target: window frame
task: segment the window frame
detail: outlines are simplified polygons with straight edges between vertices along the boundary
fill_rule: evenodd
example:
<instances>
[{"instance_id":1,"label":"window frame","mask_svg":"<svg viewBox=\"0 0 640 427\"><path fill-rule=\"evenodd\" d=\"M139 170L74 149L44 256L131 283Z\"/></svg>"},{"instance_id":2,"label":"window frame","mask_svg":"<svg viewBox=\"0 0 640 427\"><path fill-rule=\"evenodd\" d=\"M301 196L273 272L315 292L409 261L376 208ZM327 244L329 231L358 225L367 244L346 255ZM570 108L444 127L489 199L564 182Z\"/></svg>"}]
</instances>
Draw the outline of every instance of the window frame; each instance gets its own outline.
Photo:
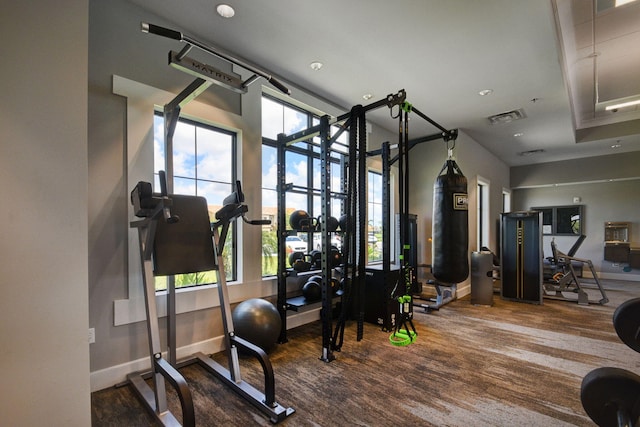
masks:
<instances>
[{"instance_id":1,"label":"window frame","mask_svg":"<svg viewBox=\"0 0 640 427\"><path fill-rule=\"evenodd\" d=\"M167 186L172 194L185 194L175 192L175 178L193 181L195 193L186 195L198 195L199 183L211 183L229 185L229 195L233 190L233 186L238 178L238 133L232 130L226 129L203 119L182 116L178 117L176 127L181 123L194 127L193 139L189 141L194 143L194 171L195 177L177 175L173 166L174 160L168 158L168 142L164 140L165 135L164 128L164 112L158 108L154 112L154 189L159 189L159 170L171 171L166 174ZM231 176L229 182L211 179L198 178L198 129L215 132L231 138L230 143L231 147L230 154L231 159L226 159L222 161L230 161L231 169ZM225 261L230 261L230 265L225 263L225 271L227 275L227 283L231 284L238 281L238 254L239 250L237 222L233 221L230 226L225 245L225 252L231 251L230 255L225 257ZM215 280L184 284L180 285L176 284L176 289L181 289L218 284L219 278L216 269L209 272L202 272L208 276L215 274ZM155 143L158 139L163 145L163 165L159 166L160 162L156 161ZM160 287L160 283L166 282L167 278L163 277L156 277L156 292L166 291L167 287ZM162 132L156 133L156 119L160 119ZM186 277L190 275L178 275L174 277L179 280L186 280L179 277ZM217 206L207 199L208 207ZM171 148L175 155L175 146ZM211 218L212 223L215 218ZM171 161L171 167L168 166Z\"/></svg>"},{"instance_id":2,"label":"window frame","mask_svg":"<svg viewBox=\"0 0 640 427\"><path fill-rule=\"evenodd\" d=\"M295 207L298 209L305 209L312 217L318 217L321 213L315 211L320 209L320 198L313 193L320 192L320 188L314 188L314 173L317 173L314 166L320 159L320 147L316 144L310 143L307 141L301 141L287 147L287 154L302 156L306 158L306 183L304 184L308 190L306 194L305 206ZM319 113L312 108L308 109L295 105L270 94L263 92L261 100L266 99L272 102L279 104L284 108L289 108L297 113L306 116L306 125L300 128L305 129L317 125L320 119ZM262 147L270 147L277 150L277 140L264 135L264 125L261 133L262 143ZM332 211L335 217L337 212L344 212L341 198L335 197L331 201ZM330 160L332 165L342 166L341 158L332 153ZM297 233L304 239L313 245L313 233ZM278 188L265 187L264 183L261 183L261 191L278 191ZM274 277L272 274L265 274L265 267L263 262L262 274L263 279ZM263 197L262 213L264 213L264 199ZM342 178L346 171L341 170ZM284 111L283 113L283 130L284 128ZM344 182L341 178L339 182ZM264 239L262 243L264 249ZM311 250L308 245L307 250ZM342 137L348 134L344 133ZM296 185L304 185L300 183ZM338 205L339 209L335 207Z\"/></svg>"},{"instance_id":3,"label":"window frame","mask_svg":"<svg viewBox=\"0 0 640 427\"><path fill-rule=\"evenodd\" d=\"M122 96L126 103L126 115L124 119L125 161L125 180L122 185L122 191L127 195L126 199L127 213L121 225L127 229L128 236L126 244L127 270L123 279L125 291L122 297L113 300L113 326L120 326L145 321L146 317L137 230L130 228L128 223L135 217L132 206L128 201L128 194L138 181L153 182L153 119L155 110L162 107L175 98L175 94L122 76L114 75L112 79L112 91L114 95ZM195 100L185 106L180 113L185 117L201 119L224 129L231 130L237 134L237 145L241 154L245 144L244 133L252 130L244 116ZM216 285L177 289L176 294L176 303L179 314L219 307L218 289ZM264 288L263 281L243 277L244 253L239 251L240 260L238 281L228 288L230 301L240 301L262 295ZM166 292L156 292L156 301L159 317L166 316ZM244 238L243 225L239 224L240 239Z\"/></svg>"},{"instance_id":4,"label":"window frame","mask_svg":"<svg viewBox=\"0 0 640 427\"><path fill-rule=\"evenodd\" d=\"M477 178L477 192L476 196L477 208L477 235L476 242L477 250L480 251L482 247L490 247L490 224L489 222L491 206L490 199L490 181L479 176Z\"/></svg>"},{"instance_id":5,"label":"window frame","mask_svg":"<svg viewBox=\"0 0 640 427\"><path fill-rule=\"evenodd\" d=\"M383 199L378 202L369 200L369 195L376 190L371 188L371 176L379 177L380 181L380 196L382 199L382 186L384 185L382 172L369 168L367 170L367 227L371 223L371 227L375 228L375 224L373 222L371 208L373 204L380 207L380 235L379 237L374 234L377 240L373 243L369 242L369 230L367 230L367 264L378 264L383 262L382 244L384 244L382 232L382 228L384 225L382 221L384 213ZM377 250L379 253L379 258L371 258L372 254ZM390 232L390 237L394 228L392 225Z\"/></svg>"}]
</instances>

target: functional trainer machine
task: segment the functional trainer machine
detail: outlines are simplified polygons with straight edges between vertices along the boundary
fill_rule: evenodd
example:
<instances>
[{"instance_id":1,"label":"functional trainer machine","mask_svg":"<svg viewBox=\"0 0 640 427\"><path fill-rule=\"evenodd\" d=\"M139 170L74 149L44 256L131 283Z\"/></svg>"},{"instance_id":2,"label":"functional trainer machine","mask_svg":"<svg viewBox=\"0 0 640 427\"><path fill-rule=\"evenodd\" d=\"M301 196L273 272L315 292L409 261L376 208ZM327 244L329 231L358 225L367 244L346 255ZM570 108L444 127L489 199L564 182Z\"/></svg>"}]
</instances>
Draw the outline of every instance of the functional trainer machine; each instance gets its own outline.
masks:
<instances>
[{"instance_id":1,"label":"functional trainer machine","mask_svg":"<svg viewBox=\"0 0 640 427\"><path fill-rule=\"evenodd\" d=\"M287 234L285 212L287 191L295 191L295 186L286 182L285 163L285 152L288 147L300 141L316 144L312 139L319 136L321 177L321 187L318 192L321 200L321 214L324 219L331 214L331 197L337 194L331 190L329 155L333 146L344 131L349 130L349 144L346 148L348 163L342 166L346 170L342 188L344 194L342 210L346 217L346 229L350 231L343 236L343 264L342 268L345 286L342 298L342 310L333 329L332 302L330 284L329 231L324 222L320 223L320 235L323 243L321 256L322 294L322 351L320 359L327 362L335 359L334 351L340 351L345 324L348 316L354 314L357 321L357 340L362 340L366 293L365 289L367 236L366 229L366 156L383 155L382 151L366 152L367 141L366 132L366 112L387 106L393 119L399 119L399 133L398 154L392 161L389 156L384 169L397 159L402 166L402 193L408 186L408 150L417 143L443 138L448 140L457 138L457 130L447 130L406 102L406 90L401 90L394 94L390 94L385 98L365 106L356 105L349 112L337 117L322 116L319 124L290 135L278 134L278 179L279 201L278 228L280 234L279 245L278 307L282 320L280 342L286 342L286 281L287 277L283 239ZM439 129L439 133L412 141L408 139L408 113L414 113ZM387 212L382 228L383 236L383 258L387 260L383 265L383 276L388 283L392 282L391 277L397 274L390 269L390 216ZM394 282L384 288L390 290L397 284L398 296L405 296L405 277L415 277L415 272L405 262L401 266L401 283ZM404 242L405 232L401 225L401 251L409 251L408 244ZM408 211L408 198L401 201L403 219ZM390 194L388 190L383 196L383 205L390 206ZM404 300L400 302L389 292L385 296L395 301L395 305L406 304ZM330 135L332 124L340 128L335 134ZM391 176L383 172L383 181L388 184ZM390 156L390 147L387 142L384 155ZM404 310L404 314L410 318L412 311Z\"/></svg>"},{"instance_id":2,"label":"functional trainer machine","mask_svg":"<svg viewBox=\"0 0 640 427\"><path fill-rule=\"evenodd\" d=\"M195 426L194 405L189 387L178 369L196 362L257 408L275 424L295 412L293 408L285 408L276 402L274 374L270 360L263 349L240 337L235 335L226 281L223 254L224 245L231 223L239 218L252 225L270 223L263 220L247 220L245 216L247 209L239 180L236 184L236 191L224 199L223 206L215 215L216 221L210 224L207 202L203 197L182 195L167 195L165 176L162 172L160 178L162 189L160 194L152 193L151 183L139 182L130 194L136 215L143 219L130 222L130 226L138 230L140 256L144 288L151 367L151 373L134 373L127 376L141 400L158 421L167 426L181 425L167 408L165 380L173 386L180 400L183 426ZM163 276L198 272L217 270L217 285L223 322L225 343L229 367L225 368L210 357L200 352L185 360L177 362L175 350L175 329L167 327L168 360L163 356L156 303L154 276ZM264 393L241 379L238 348L259 360L264 373ZM168 305L168 325L175 324L175 305ZM168 298L175 298L175 287L172 280L168 280ZM149 376L152 380L153 388L145 381Z\"/></svg>"},{"instance_id":3,"label":"functional trainer machine","mask_svg":"<svg viewBox=\"0 0 640 427\"><path fill-rule=\"evenodd\" d=\"M542 304L543 293L542 288L542 213L538 211L520 211L520 212L501 213L501 244L500 275L502 284L501 297L510 300Z\"/></svg>"},{"instance_id":4,"label":"functional trainer machine","mask_svg":"<svg viewBox=\"0 0 640 427\"><path fill-rule=\"evenodd\" d=\"M572 301L576 302L581 305L596 304L606 304L609 300L600 282L591 260L578 258L564 253L557 249L555 241L551 241L552 255L552 261L557 271L550 280L544 280L543 289L545 298ZM599 300L590 300L588 295L581 284L574 266L575 263L586 264L589 268L595 281L601 296ZM572 294L577 293L577 299L565 296L565 294ZM577 242L583 241L583 236Z\"/></svg>"}]
</instances>

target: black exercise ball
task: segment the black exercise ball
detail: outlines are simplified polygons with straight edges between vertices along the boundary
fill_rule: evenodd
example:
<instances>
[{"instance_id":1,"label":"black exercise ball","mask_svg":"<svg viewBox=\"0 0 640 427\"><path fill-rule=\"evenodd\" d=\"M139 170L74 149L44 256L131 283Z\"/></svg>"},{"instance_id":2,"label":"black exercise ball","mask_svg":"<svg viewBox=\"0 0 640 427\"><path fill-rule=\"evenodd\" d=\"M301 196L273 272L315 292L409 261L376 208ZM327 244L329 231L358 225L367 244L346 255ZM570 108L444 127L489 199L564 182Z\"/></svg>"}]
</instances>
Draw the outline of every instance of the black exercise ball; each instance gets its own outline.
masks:
<instances>
[{"instance_id":1,"label":"black exercise ball","mask_svg":"<svg viewBox=\"0 0 640 427\"><path fill-rule=\"evenodd\" d=\"M271 351L275 345L279 336L281 327L281 320L280 315L275 306L268 301L260 298L251 298L237 305L233 311L232 318L236 335L260 347L266 352Z\"/></svg>"},{"instance_id":2,"label":"black exercise ball","mask_svg":"<svg viewBox=\"0 0 640 427\"><path fill-rule=\"evenodd\" d=\"M292 212L289 219L289 224L293 230L304 231L308 231L314 226L314 222L306 211L302 210L297 210Z\"/></svg>"},{"instance_id":3,"label":"black exercise ball","mask_svg":"<svg viewBox=\"0 0 640 427\"><path fill-rule=\"evenodd\" d=\"M302 287L302 292L305 299L308 303L319 301L321 298L321 281L318 281L309 279Z\"/></svg>"},{"instance_id":4,"label":"black exercise ball","mask_svg":"<svg viewBox=\"0 0 640 427\"><path fill-rule=\"evenodd\" d=\"M347 231L347 215L345 214L340 217L338 222L339 224L340 231L345 232Z\"/></svg>"},{"instance_id":5,"label":"black exercise ball","mask_svg":"<svg viewBox=\"0 0 640 427\"><path fill-rule=\"evenodd\" d=\"M338 219L332 216L329 216L327 220L327 230L330 232L334 232L338 230L340 224L339 223ZM319 216L317 222L317 230L320 231L323 220L322 216Z\"/></svg>"}]
</instances>

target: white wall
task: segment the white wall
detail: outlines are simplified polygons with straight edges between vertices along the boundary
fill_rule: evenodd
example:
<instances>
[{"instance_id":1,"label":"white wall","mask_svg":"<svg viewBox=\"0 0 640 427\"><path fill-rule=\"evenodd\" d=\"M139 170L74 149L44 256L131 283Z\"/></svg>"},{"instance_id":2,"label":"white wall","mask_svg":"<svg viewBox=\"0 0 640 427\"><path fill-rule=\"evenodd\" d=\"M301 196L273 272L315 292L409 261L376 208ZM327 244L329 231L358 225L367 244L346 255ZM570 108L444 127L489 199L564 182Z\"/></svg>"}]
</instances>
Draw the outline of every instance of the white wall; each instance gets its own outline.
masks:
<instances>
[{"instance_id":1,"label":"white wall","mask_svg":"<svg viewBox=\"0 0 640 427\"><path fill-rule=\"evenodd\" d=\"M87 236L87 134L88 2L84 0L59 1L3 2L0 30L2 66L0 70L0 145L0 181L2 185L0 212L2 228L0 266L2 295L0 299L0 371L2 395L0 399L0 424L10 426L58 425L63 426L87 426L91 424L89 378Z\"/></svg>"}]
</instances>

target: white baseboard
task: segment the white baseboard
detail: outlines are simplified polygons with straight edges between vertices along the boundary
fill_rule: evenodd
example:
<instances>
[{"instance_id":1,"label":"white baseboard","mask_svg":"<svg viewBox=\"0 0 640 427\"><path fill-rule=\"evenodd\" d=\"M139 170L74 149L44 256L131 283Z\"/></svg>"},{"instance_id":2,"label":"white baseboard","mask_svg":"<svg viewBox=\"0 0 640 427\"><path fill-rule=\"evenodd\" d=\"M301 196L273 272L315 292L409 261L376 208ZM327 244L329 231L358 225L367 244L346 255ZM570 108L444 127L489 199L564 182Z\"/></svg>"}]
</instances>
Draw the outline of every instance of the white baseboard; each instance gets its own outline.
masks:
<instances>
[{"instance_id":1,"label":"white baseboard","mask_svg":"<svg viewBox=\"0 0 640 427\"><path fill-rule=\"evenodd\" d=\"M90 380L91 392L102 390L120 384L125 383L129 374L135 372L143 372L151 369L151 361L149 357L145 357L140 359L135 360L96 371L90 373ZM181 347L176 350L176 355L178 360L185 359L198 352L206 354L212 354L224 350L224 346L223 335L206 340ZM320 319L320 308L304 312L291 314L287 318L287 330L291 329Z\"/></svg>"},{"instance_id":2,"label":"white baseboard","mask_svg":"<svg viewBox=\"0 0 640 427\"><path fill-rule=\"evenodd\" d=\"M456 298L461 298L471 293L471 286L469 282L466 282L461 285L458 285L456 289Z\"/></svg>"},{"instance_id":3,"label":"white baseboard","mask_svg":"<svg viewBox=\"0 0 640 427\"><path fill-rule=\"evenodd\" d=\"M597 272L599 278L602 279L618 280L635 281L640 281L640 275L638 274L621 273L601 272ZM590 271L586 270L585 273L585 277L593 277Z\"/></svg>"}]
</instances>

